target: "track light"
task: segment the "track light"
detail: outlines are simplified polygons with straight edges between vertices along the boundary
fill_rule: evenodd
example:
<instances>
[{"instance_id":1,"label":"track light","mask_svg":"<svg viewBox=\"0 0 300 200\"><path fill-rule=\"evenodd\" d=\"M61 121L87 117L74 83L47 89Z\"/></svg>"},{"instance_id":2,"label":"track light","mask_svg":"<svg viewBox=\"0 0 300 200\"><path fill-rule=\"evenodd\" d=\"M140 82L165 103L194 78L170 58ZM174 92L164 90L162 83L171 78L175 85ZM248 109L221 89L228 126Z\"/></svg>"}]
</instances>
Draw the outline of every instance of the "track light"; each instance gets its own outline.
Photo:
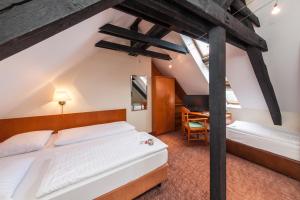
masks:
<instances>
[{"instance_id":1,"label":"track light","mask_svg":"<svg viewBox=\"0 0 300 200\"><path fill-rule=\"evenodd\" d=\"M278 1L276 1L276 3L274 5L271 13L274 15L277 15L281 10L278 5Z\"/></svg>"}]
</instances>

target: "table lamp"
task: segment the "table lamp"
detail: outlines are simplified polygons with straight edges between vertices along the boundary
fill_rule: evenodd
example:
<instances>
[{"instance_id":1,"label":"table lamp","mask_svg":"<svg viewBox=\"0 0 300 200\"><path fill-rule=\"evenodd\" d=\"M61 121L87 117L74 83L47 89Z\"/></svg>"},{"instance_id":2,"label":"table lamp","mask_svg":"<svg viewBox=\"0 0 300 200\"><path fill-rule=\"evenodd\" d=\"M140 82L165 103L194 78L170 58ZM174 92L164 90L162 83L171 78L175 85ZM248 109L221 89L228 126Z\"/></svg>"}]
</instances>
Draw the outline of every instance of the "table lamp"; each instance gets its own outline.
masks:
<instances>
[{"instance_id":1,"label":"table lamp","mask_svg":"<svg viewBox=\"0 0 300 200\"><path fill-rule=\"evenodd\" d=\"M63 108L67 101L70 101L71 99L67 91L61 90L55 90L53 98L53 101L59 102L58 103L61 107L61 114L63 114Z\"/></svg>"}]
</instances>

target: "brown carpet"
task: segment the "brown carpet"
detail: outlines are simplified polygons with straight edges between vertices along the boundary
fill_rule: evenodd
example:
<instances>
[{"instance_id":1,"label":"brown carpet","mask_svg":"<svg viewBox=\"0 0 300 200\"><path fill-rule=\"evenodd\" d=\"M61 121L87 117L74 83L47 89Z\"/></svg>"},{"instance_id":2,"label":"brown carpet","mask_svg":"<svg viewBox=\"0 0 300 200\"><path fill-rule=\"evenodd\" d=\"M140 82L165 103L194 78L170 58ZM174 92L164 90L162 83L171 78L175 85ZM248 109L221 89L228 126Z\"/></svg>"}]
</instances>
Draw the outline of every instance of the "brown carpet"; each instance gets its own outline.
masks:
<instances>
[{"instance_id":1,"label":"brown carpet","mask_svg":"<svg viewBox=\"0 0 300 200\"><path fill-rule=\"evenodd\" d=\"M187 146L181 139L179 133L171 133L158 137L164 142L169 145L169 164L168 181L163 183L161 187L157 187L149 191L138 198L138 200L199 200L209 200L209 147L200 144L196 142L191 146ZM227 199L232 200L300 200L300 182L275 172L232 155L228 154L227 159Z\"/></svg>"}]
</instances>

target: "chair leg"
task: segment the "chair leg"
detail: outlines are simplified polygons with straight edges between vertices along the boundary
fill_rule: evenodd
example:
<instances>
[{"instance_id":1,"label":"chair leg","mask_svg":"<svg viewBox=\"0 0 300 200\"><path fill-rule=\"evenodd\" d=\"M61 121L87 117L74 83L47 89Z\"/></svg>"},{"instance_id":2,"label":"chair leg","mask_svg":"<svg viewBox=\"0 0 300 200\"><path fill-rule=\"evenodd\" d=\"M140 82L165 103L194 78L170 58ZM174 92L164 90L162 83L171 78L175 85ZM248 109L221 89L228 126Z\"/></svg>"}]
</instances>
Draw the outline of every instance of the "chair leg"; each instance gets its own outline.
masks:
<instances>
[{"instance_id":1,"label":"chair leg","mask_svg":"<svg viewBox=\"0 0 300 200\"><path fill-rule=\"evenodd\" d=\"M207 145L209 143L208 138L208 134L206 132L205 135L204 134L205 137L205 141Z\"/></svg>"}]
</instances>

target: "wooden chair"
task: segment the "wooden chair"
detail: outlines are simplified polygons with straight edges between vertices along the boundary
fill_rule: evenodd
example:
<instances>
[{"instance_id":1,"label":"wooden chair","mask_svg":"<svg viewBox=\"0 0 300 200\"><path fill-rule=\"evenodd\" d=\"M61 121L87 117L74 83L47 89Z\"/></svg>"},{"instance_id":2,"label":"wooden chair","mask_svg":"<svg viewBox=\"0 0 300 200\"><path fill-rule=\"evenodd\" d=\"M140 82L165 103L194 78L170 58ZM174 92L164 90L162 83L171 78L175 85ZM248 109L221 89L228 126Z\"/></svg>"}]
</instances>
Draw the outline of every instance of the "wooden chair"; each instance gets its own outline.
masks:
<instances>
[{"instance_id":1,"label":"wooden chair","mask_svg":"<svg viewBox=\"0 0 300 200\"><path fill-rule=\"evenodd\" d=\"M187 137L188 143L189 144L191 140L203 140L202 137L203 136L206 143L208 143L208 120L207 116L203 115L200 113L191 112L186 108L184 106L181 110L182 116L182 126L181 130L182 134L182 137L185 138Z\"/></svg>"}]
</instances>

